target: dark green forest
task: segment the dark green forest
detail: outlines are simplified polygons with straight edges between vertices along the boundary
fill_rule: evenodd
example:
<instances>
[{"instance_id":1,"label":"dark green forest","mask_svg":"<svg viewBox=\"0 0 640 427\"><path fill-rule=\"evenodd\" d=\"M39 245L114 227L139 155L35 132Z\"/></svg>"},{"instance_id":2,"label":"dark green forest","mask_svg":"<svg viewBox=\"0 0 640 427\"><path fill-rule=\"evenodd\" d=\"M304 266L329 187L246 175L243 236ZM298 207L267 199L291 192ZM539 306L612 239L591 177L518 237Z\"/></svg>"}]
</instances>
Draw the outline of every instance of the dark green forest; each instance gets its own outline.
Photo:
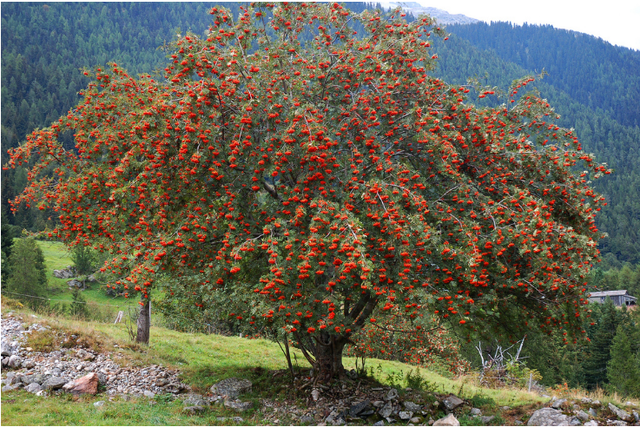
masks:
<instances>
[{"instance_id":1,"label":"dark green forest","mask_svg":"<svg viewBox=\"0 0 640 427\"><path fill-rule=\"evenodd\" d=\"M640 52L612 45L598 38L549 26L526 25L522 26L496 22L449 26L445 29L452 35L446 41L438 40L433 47L440 60L436 75L451 84L464 84L470 76L483 85L505 89L517 78L544 72L544 78L536 82L536 87L562 117L558 125L575 129L585 151L594 153L597 159L613 168L614 172L593 184L606 197L608 204L598 215L597 227L609 235L599 243L603 262L592 271L589 283L591 289L627 289L632 295L640 296ZM6 163L8 149L19 145L32 130L46 126L73 108L87 82L82 71L116 62L131 74L152 73L165 62L164 46L180 32L206 33L210 22L208 11L215 3L3 3L1 7L1 132L2 164ZM528 337L531 350L529 366L540 371L549 385L564 381L589 387L602 386L617 379L607 377L606 369L618 327L629 337L634 355L639 354L640 330L638 313L616 311L611 304L595 305L592 324L586 328L591 344L583 342L566 346L540 334ZM2 169L2 206L3 246L7 233L19 234L22 230L37 231L55 227L54 212L30 210L22 207L13 215L9 203L27 184L25 169ZM357 11L376 6L372 3L348 3L349 8ZM66 148L73 148L73 135L63 135ZM238 4L224 3L237 15ZM503 102L496 98L486 102Z\"/></svg>"}]
</instances>

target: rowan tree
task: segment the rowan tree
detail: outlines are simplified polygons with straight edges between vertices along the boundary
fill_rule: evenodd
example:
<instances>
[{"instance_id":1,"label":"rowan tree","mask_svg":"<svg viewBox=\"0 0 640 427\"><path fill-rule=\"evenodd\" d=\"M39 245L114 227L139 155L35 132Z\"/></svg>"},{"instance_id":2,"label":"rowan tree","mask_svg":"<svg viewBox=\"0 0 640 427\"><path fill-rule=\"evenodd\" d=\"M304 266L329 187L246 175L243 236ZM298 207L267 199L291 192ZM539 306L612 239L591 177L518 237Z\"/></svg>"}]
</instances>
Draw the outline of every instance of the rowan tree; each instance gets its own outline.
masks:
<instances>
[{"instance_id":1,"label":"rowan tree","mask_svg":"<svg viewBox=\"0 0 640 427\"><path fill-rule=\"evenodd\" d=\"M594 215L604 201L586 181L609 171L582 152L574 132L555 126L556 115L545 100L526 90L533 78L515 82L498 108L478 108L472 103L470 86L452 86L429 75L438 58L430 49L430 37L444 34L428 16L406 24L399 12L387 17L377 12L352 13L338 4L286 3L246 7L238 18L221 7L212 8L213 23L206 38L190 34L177 38L162 77L130 77L118 64L90 73L93 79L78 105L50 127L33 133L22 146L11 152L11 167L30 162L30 185L14 204L26 203L39 208L53 207L61 214L57 235L70 245L88 244L115 257L102 268L120 277L118 283L146 294L161 275L176 285L167 295L191 293L198 307L219 306L229 318L279 328L300 348L324 380L342 373L343 348L365 324L377 321L376 313L394 309L411 319L427 313L465 334L501 328L516 336L529 326L578 334L584 311L584 276L597 257L596 242L601 236L594 224ZM75 151L64 150L58 139L65 131L75 132ZM493 90L481 90L479 98L498 96ZM590 171L575 173L579 161Z\"/></svg>"}]
</instances>

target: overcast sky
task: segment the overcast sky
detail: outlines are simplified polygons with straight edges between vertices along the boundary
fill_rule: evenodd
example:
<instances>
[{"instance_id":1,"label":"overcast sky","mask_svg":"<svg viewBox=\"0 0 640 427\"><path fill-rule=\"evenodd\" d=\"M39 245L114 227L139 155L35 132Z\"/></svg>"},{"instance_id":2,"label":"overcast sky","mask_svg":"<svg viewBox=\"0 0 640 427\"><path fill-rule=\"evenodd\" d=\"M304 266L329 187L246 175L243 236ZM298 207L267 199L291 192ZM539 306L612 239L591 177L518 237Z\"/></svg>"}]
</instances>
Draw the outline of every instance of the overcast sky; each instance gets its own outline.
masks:
<instances>
[{"instance_id":1,"label":"overcast sky","mask_svg":"<svg viewBox=\"0 0 640 427\"><path fill-rule=\"evenodd\" d=\"M615 45L628 47L640 51L640 1L636 0L523 0L413 0L427 7L433 7L441 9L453 14L461 14L487 22L494 21L509 21L516 24L522 24L526 22L533 24L549 24L557 28L567 29L590 34L603 39Z\"/></svg>"}]
</instances>

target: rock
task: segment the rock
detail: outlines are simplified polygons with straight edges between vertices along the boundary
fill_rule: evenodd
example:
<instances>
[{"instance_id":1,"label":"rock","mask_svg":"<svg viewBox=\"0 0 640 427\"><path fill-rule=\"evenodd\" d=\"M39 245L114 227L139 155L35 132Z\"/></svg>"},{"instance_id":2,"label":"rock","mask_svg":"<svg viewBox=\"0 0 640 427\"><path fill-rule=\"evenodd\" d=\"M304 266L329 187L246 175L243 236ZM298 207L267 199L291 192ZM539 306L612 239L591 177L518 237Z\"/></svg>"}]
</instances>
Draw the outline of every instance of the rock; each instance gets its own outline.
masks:
<instances>
[{"instance_id":1,"label":"rock","mask_svg":"<svg viewBox=\"0 0 640 427\"><path fill-rule=\"evenodd\" d=\"M598 426L598 425L597 421L593 420L586 422L582 425L585 426Z\"/></svg>"},{"instance_id":2,"label":"rock","mask_svg":"<svg viewBox=\"0 0 640 427\"><path fill-rule=\"evenodd\" d=\"M27 369L31 369L35 367L35 363L33 360L29 359L22 361L22 368Z\"/></svg>"},{"instance_id":3,"label":"rock","mask_svg":"<svg viewBox=\"0 0 640 427\"><path fill-rule=\"evenodd\" d=\"M205 411L203 410L205 409L201 406L196 405L194 406L190 406L184 407L182 411L183 413L192 414L193 414Z\"/></svg>"},{"instance_id":4,"label":"rock","mask_svg":"<svg viewBox=\"0 0 640 427\"><path fill-rule=\"evenodd\" d=\"M252 385L251 381L244 379L233 378L229 378L219 382L211 387L211 391L212 393L226 396L229 399L233 399L237 398L240 394L251 391Z\"/></svg>"},{"instance_id":5,"label":"rock","mask_svg":"<svg viewBox=\"0 0 640 427\"><path fill-rule=\"evenodd\" d=\"M383 418L389 418L393 412L393 406L392 402L388 401L378 412L378 414Z\"/></svg>"},{"instance_id":6,"label":"rock","mask_svg":"<svg viewBox=\"0 0 640 427\"><path fill-rule=\"evenodd\" d=\"M52 390L54 390L62 388L67 382L68 381L64 379L59 377L53 376L46 380L42 385L43 389Z\"/></svg>"},{"instance_id":7,"label":"rock","mask_svg":"<svg viewBox=\"0 0 640 427\"><path fill-rule=\"evenodd\" d=\"M183 401L184 406L207 406L208 402L206 401L202 395L196 394L189 394Z\"/></svg>"},{"instance_id":8,"label":"rock","mask_svg":"<svg viewBox=\"0 0 640 427\"><path fill-rule=\"evenodd\" d=\"M373 424L373 426L383 426L385 425L383 420L380 420Z\"/></svg>"},{"instance_id":9,"label":"rock","mask_svg":"<svg viewBox=\"0 0 640 427\"><path fill-rule=\"evenodd\" d=\"M399 395L398 396L398 392L395 388L391 388L385 397L385 401L390 401L394 399L397 399Z\"/></svg>"},{"instance_id":10,"label":"rock","mask_svg":"<svg viewBox=\"0 0 640 427\"><path fill-rule=\"evenodd\" d=\"M18 386L12 385L5 385L7 386L3 386L1 390L2 392L6 392L19 388Z\"/></svg>"},{"instance_id":11,"label":"rock","mask_svg":"<svg viewBox=\"0 0 640 427\"><path fill-rule=\"evenodd\" d=\"M484 426L485 425L491 422L496 417L494 416L481 416L481 422Z\"/></svg>"},{"instance_id":12,"label":"rock","mask_svg":"<svg viewBox=\"0 0 640 427\"><path fill-rule=\"evenodd\" d=\"M592 403L592 399L591 399L587 397L583 397L581 400L582 403L584 404L588 404Z\"/></svg>"},{"instance_id":13,"label":"rock","mask_svg":"<svg viewBox=\"0 0 640 427\"><path fill-rule=\"evenodd\" d=\"M480 416L482 415L482 411L478 408L472 408L470 411L470 415L473 416Z\"/></svg>"},{"instance_id":14,"label":"rock","mask_svg":"<svg viewBox=\"0 0 640 427\"><path fill-rule=\"evenodd\" d=\"M594 400L591 404L594 406L599 407L602 405L600 401L598 400Z\"/></svg>"},{"instance_id":15,"label":"rock","mask_svg":"<svg viewBox=\"0 0 640 427\"><path fill-rule=\"evenodd\" d=\"M42 386L36 382L34 382L24 387L25 391L32 393L36 393L42 390Z\"/></svg>"},{"instance_id":16,"label":"rock","mask_svg":"<svg viewBox=\"0 0 640 427\"><path fill-rule=\"evenodd\" d=\"M216 420L220 422L228 422L229 420L233 421L234 424L238 424L243 422L244 421L243 418L239 417L216 417Z\"/></svg>"},{"instance_id":17,"label":"rock","mask_svg":"<svg viewBox=\"0 0 640 427\"><path fill-rule=\"evenodd\" d=\"M571 422L577 418L564 415L561 411L551 408L542 408L542 409L535 411L529 420L527 424L529 426L563 426L576 425Z\"/></svg>"},{"instance_id":18,"label":"rock","mask_svg":"<svg viewBox=\"0 0 640 427\"><path fill-rule=\"evenodd\" d=\"M443 403L447 409L447 410L452 411L463 404L465 404L463 400L454 395L450 395L444 399Z\"/></svg>"},{"instance_id":19,"label":"rock","mask_svg":"<svg viewBox=\"0 0 640 427\"><path fill-rule=\"evenodd\" d=\"M234 401L230 400L225 400L224 405L226 407L242 412L252 408L253 405L252 402L244 402L237 400Z\"/></svg>"},{"instance_id":20,"label":"rock","mask_svg":"<svg viewBox=\"0 0 640 427\"><path fill-rule=\"evenodd\" d=\"M104 401L98 401L93 403L94 407L99 407L103 406L106 402Z\"/></svg>"},{"instance_id":21,"label":"rock","mask_svg":"<svg viewBox=\"0 0 640 427\"><path fill-rule=\"evenodd\" d=\"M611 403L608 403L608 408L620 419L627 422L632 421L632 415L631 415L625 411L617 407Z\"/></svg>"},{"instance_id":22,"label":"rock","mask_svg":"<svg viewBox=\"0 0 640 427\"><path fill-rule=\"evenodd\" d=\"M628 424L627 422L619 420L607 420L607 425L620 426L627 426Z\"/></svg>"},{"instance_id":23,"label":"rock","mask_svg":"<svg viewBox=\"0 0 640 427\"><path fill-rule=\"evenodd\" d=\"M21 366L22 362L22 358L19 356L14 354L9 357L8 364L7 362L8 367L15 369L19 369Z\"/></svg>"},{"instance_id":24,"label":"rock","mask_svg":"<svg viewBox=\"0 0 640 427\"><path fill-rule=\"evenodd\" d=\"M315 425L315 420L313 416L309 415L305 415L300 418L300 423L303 424L310 424Z\"/></svg>"},{"instance_id":25,"label":"rock","mask_svg":"<svg viewBox=\"0 0 640 427\"><path fill-rule=\"evenodd\" d=\"M589 408L588 411L589 414L593 417L597 417L597 413L593 408Z\"/></svg>"},{"instance_id":26,"label":"rock","mask_svg":"<svg viewBox=\"0 0 640 427\"><path fill-rule=\"evenodd\" d=\"M369 400L365 400L365 401L355 404L348 409L349 416L354 417L358 417L365 418L369 416L374 414L374 411L372 410L372 406Z\"/></svg>"},{"instance_id":27,"label":"rock","mask_svg":"<svg viewBox=\"0 0 640 427\"><path fill-rule=\"evenodd\" d=\"M422 406L410 401L406 401L403 403L405 408L407 411L416 412L420 411L422 408Z\"/></svg>"},{"instance_id":28,"label":"rock","mask_svg":"<svg viewBox=\"0 0 640 427\"><path fill-rule=\"evenodd\" d=\"M590 417L589 414L582 410L579 410L575 412L576 416L583 421L585 421L589 420Z\"/></svg>"},{"instance_id":29,"label":"rock","mask_svg":"<svg viewBox=\"0 0 640 427\"><path fill-rule=\"evenodd\" d=\"M41 397L48 397L48 394L46 390L39 390L41 391L35 392L36 396Z\"/></svg>"},{"instance_id":30,"label":"rock","mask_svg":"<svg viewBox=\"0 0 640 427\"><path fill-rule=\"evenodd\" d=\"M64 391L74 394L90 394L95 395L98 390L98 385L99 381L98 376L94 371L82 377L67 383L63 387Z\"/></svg>"},{"instance_id":31,"label":"rock","mask_svg":"<svg viewBox=\"0 0 640 427\"><path fill-rule=\"evenodd\" d=\"M421 418L419 417L414 417L410 419L409 422L415 424L419 424L421 422Z\"/></svg>"},{"instance_id":32,"label":"rock","mask_svg":"<svg viewBox=\"0 0 640 427\"><path fill-rule=\"evenodd\" d=\"M460 426L459 422L453 414L450 414L445 417L438 420L433 423L433 426Z\"/></svg>"},{"instance_id":33,"label":"rock","mask_svg":"<svg viewBox=\"0 0 640 427\"><path fill-rule=\"evenodd\" d=\"M401 420L405 421L410 420L413 416L413 412L407 411L399 411L398 415Z\"/></svg>"},{"instance_id":34,"label":"rock","mask_svg":"<svg viewBox=\"0 0 640 427\"><path fill-rule=\"evenodd\" d=\"M551 407L554 409L558 410L562 408L560 407L568 401L565 399L556 399L551 403Z\"/></svg>"},{"instance_id":35,"label":"rock","mask_svg":"<svg viewBox=\"0 0 640 427\"><path fill-rule=\"evenodd\" d=\"M74 288L83 289L85 286L84 282L74 279L67 281L67 286L68 284L69 288Z\"/></svg>"},{"instance_id":36,"label":"rock","mask_svg":"<svg viewBox=\"0 0 640 427\"><path fill-rule=\"evenodd\" d=\"M634 410L635 411L632 411L634 417L636 422L640 421L640 416L638 412Z\"/></svg>"},{"instance_id":37,"label":"rock","mask_svg":"<svg viewBox=\"0 0 640 427\"><path fill-rule=\"evenodd\" d=\"M143 393L144 396L148 398L153 399L155 397L155 393L152 392L148 390L145 390Z\"/></svg>"},{"instance_id":38,"label":"rock","mask_svg":"<svg viewBox=\"0 0 640 427\"><path fill-rule=\"evenodd\" d=\"M65 269L57 270L53 270L53 276L57 278L66 279L67 279L71 278L75 276L75 271L71 268L73 267L68 267Z\"/></svg>"},{"instance_id":39,"label":"rock","mask_svg":"<svg viewBox=\"0 0 640 427\"><path fill-rule=\"evenodd\" d=\"M0 347L1 355L3 357L8 357L12 355L12 351L13 351L11 347L7 342L3 340Z\"/></svg>"}]
</instances>

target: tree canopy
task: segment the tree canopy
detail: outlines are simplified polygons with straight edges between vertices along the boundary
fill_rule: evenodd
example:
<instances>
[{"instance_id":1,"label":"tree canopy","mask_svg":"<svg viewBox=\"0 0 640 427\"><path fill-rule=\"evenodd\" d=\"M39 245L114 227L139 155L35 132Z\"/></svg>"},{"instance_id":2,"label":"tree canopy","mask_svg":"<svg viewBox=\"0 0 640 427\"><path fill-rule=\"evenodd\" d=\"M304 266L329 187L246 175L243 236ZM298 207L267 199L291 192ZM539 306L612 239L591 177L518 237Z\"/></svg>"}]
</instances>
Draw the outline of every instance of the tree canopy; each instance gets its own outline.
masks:
<instances>
[{"instance_id":1,"label":"tree canopy","mask_svg":"<svg viewBox=\"0 0 640 427\"><path fill-rule=\"evenodd\" d=\"M450 85L430 75L438 56L430 50L430 36L443 34L428 16L407 24L399 13L389 17L373 11L355 14L337 4L292 4L248 6L237 18L221 7L211 9L213 23L206 39L189 33L176 40L162 78L131 77L117 64L87 73L92 79L77 107L47 128L35 131L23 145L10 152L10 166L29 164L29 185L13 204L55 209L61 217L56 235L71 245L90 245L115 257L102 268L120 278L115 283L146 293L158 280L174 284L169 294L199 296L192 303L200 307L219 306L229 317L255 324L267 323L289 334L326 378L342 371L341 351L354 334L392 308L411 320L431 316L466 334L500 328L515 336L532 326L578 333L583 319L585 275L598 256L596 245L601 236L593 220L603 201L587 181L609 172L584 152L572 131L558 127L552 107L525 87L534 79L517 80L504 96L505 103L495 108L477 108L468 98L471 87ZM74 133L75 149L65 149L58 138L69 130ZM479 90L480 98L500 95L493 89Z\"/></svg>"}]
</instances>

